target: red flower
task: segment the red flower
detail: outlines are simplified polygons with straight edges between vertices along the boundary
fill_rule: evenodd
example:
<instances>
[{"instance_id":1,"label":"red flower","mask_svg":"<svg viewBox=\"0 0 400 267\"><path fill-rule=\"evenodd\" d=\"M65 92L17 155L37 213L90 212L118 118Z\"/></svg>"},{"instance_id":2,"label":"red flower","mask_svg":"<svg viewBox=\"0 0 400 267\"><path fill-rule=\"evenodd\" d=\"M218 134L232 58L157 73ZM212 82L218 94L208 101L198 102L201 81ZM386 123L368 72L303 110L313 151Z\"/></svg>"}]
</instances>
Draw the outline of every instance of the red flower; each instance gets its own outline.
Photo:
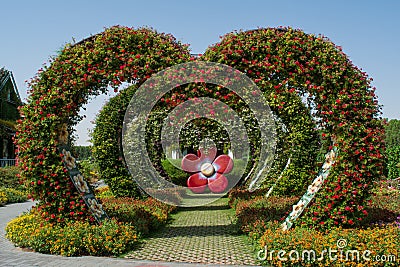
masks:
<instances>
[{"instance_id":1,"label":"red flower","mask_svg":"<svg viewBox=\"0 0 400 267\"><path fill-rule=\"evenodd\" d=\"M225 191L228 185L228 179L222 174L231 172L233 165L233 160L227 155L221 155L216 158L217 149L214 147L209 149L207 154L205 154L203 149L198 149L197 155L193 154L187 154L182 160L181 166L184 171L194 173L187 179L187 185L190 190L195 193L203 193L207 187L207 184L212 193L221 193Z\"/></svg>"}]
</instances>

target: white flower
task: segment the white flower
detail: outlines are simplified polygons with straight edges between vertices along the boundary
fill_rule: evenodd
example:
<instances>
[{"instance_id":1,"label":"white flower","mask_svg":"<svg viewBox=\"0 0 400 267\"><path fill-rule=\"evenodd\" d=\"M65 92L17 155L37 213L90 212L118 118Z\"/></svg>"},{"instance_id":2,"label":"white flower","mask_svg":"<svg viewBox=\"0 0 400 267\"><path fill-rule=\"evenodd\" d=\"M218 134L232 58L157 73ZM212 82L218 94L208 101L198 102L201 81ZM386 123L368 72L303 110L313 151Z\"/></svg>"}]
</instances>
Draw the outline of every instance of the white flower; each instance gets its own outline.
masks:
<instances>
[{"instance_id":1,"label":"white flower","mask_svg":"<svg viewBox=\"0 0 400 267\"><path fill-rule=\"evenodd\" d=\"M102 209L102 205L97 202L96 199L88 199L89 208L90 208L93 213L96 217L102 217L100 216L105 213L104 212Z\"/></svg>"},{"instance_id":2,"label":"white flower","mask_svg":"<svg viewBox=\"0 0 400 267\"><path fill-rule=\"evenodd\" d=\"M304 200L301 200L297 203L299 204L293 205L293 210L290 215L291 215L292 219L294 219L298 217L302 212L304 208L305 204L303 201Z\"/></svg>"},{"instance_id":3,"label":"white flower","mask_svg":"<svg viewBox=\"0 0 400 267\"><path fill-rule=\"evenodd\" d=\"M68 137L69 133L68 132L68 128L66 123L64 123L59 131L59 142L63 144L66 144L68 141Z\"/></svg>"},{"instance_id":4,"label":"white flower","mask_svg":"<svg viewBox=\"0 0 400 267\"><path fill-rule=\"evenodd\" d=\"M79 174L73 177L73 179L74 183L78 189L81 193L89 193L90 191L86 181L84 179L82 175L80 174Z\"/></svg>"},{"instance_id":5,"label":"white flower","mask_svg":"<svg viewBox=\"0 0 400 267\"><path fill-rule=\"evenodd\" d=\"M62 150L63 158L66 163L67 168L71 170L72 169L76 167L75 160L75 158L71 155L70 151L66 151L65 149Z\"/></svg>"}]
</instances>

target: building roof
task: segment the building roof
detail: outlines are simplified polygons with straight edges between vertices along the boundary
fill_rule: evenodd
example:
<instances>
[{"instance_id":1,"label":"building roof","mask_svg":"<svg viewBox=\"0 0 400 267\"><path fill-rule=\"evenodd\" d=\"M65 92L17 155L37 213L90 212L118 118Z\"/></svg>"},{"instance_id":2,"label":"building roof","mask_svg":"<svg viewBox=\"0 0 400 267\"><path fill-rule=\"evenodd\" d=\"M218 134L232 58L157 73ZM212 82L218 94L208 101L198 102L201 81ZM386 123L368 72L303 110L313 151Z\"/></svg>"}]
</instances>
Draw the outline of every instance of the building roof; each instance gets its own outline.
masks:
<instances>
[{"instance_id":1,"label":"building roof","mask_svg":"<svg viewBox=\"0 0 400 267\"><path fill-rule=\"evenodd\" d=\"M18 98L20 103L22 103L22 101L17 88L13 75L11 71L7 70L3 67L4 68L0 68L0 93L10 79L13 86L14 91Z\"/></svg>"}]
</instances>

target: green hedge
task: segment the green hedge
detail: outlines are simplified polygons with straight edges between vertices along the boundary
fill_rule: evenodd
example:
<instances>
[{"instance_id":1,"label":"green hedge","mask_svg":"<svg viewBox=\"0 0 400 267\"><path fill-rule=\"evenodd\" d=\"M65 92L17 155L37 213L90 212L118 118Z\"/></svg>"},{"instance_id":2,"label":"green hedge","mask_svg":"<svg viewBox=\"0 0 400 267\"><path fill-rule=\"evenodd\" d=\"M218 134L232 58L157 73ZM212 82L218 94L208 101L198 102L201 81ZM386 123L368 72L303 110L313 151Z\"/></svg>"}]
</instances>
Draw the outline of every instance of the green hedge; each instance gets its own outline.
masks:
<instances>
[{"instance_id":1,"label":"green hedge","mask_svg":"<svg viewBox=\"0 0 400 267\"><path fill-rule=\"evenodd\" d=\"M386 150L387 162L387 166L388 178L392 178L391 179L400 177L400 146L391 146L393 147L388 147Z\"/></svg>"}]
</instances>

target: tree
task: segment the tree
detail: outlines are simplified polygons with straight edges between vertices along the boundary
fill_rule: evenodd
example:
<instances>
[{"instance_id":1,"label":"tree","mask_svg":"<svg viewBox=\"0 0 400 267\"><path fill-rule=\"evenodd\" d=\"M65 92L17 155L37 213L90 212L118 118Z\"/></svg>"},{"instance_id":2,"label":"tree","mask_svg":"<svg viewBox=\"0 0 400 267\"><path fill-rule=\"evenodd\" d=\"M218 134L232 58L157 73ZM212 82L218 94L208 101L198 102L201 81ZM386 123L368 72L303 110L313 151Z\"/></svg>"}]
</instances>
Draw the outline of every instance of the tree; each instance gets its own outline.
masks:
<instances>
[{"instance_id":1,"label":"tree","mask_svg":"<svg viewBox=\"0 0 400 267\"><path fill-rule=\"evenodd\" d=\"M394 119L393 119L389 121L385 128L386 135L385 138L387 148L390 148L396 146L400 146L400 120Z\"/></svg>"}]
</instances>

